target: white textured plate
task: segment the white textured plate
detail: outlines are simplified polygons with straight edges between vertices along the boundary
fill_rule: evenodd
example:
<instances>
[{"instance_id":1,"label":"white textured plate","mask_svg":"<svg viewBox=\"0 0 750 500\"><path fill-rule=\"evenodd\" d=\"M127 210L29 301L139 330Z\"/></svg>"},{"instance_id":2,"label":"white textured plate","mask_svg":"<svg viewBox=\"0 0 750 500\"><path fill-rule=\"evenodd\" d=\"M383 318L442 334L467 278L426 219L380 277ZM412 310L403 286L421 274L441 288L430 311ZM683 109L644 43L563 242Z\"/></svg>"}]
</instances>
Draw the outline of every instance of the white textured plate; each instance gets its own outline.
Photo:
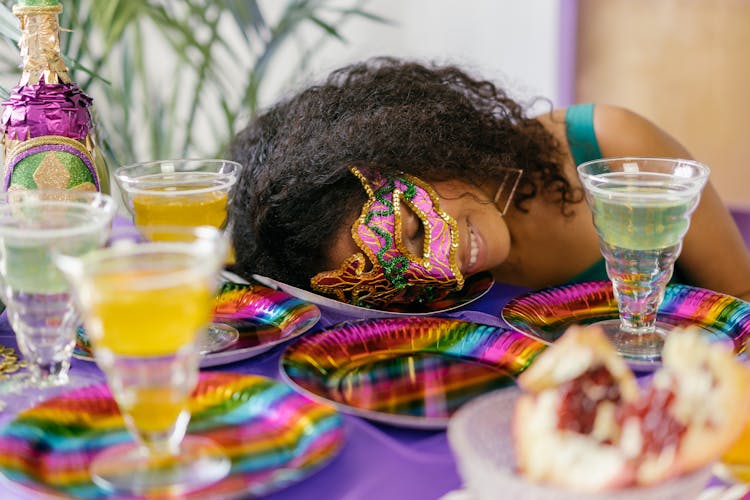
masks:
<instances>
[{"instance_id":1,"label":"white textured plate","mask_svg":"<svg viewBox=\"0 0 750 500\"><path fill-rule=\"evenodd\" d=\"M684 500L697 498L710 477L711 467L707 466L691 474L649 487L640 487L609 491L599 494L583 494L532 482L520 475L517 470L512 432L512 422L515 405L521 391L516 386L478 397L460 408L449 422L448 439L457 461L458 469L474 500L493 500L499 498L533 500Z\"/></svg>"}]
</instances>

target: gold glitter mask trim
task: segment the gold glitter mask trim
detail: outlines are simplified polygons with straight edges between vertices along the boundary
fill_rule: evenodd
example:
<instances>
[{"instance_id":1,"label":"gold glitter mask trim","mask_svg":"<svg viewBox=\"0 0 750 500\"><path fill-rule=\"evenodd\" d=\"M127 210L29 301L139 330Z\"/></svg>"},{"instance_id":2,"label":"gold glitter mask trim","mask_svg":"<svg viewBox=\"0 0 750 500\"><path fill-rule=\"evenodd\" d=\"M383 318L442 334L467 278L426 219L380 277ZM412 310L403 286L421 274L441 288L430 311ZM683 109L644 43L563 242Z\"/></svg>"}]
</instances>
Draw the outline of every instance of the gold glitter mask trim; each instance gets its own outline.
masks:
<instances>
[{"instance_id":1,"label":"gold glitter mask trim","mask_svg":"<svg viewBox=\"0 0 750 500\"><path fill-rule=\"evenodd\" d=\"M430 185L413 176L401 173L389 175L367 168L350 167L351 172L359 179L368 195L360 216L352 226L351 235L362 253L357 253L345 261L340 269L317 274L311 281L312 290L331 295L341 301L363 306L382 307L395 303L405 304L429 302L443 298L449 293L463 288L464 280L457 263L458 234L456 221L448 214L440 210L439 197ZM409 250L403 240L402 221L404 205L417 216L424 229L423 255L417 255Z\"/></svg>"}]
</instances>

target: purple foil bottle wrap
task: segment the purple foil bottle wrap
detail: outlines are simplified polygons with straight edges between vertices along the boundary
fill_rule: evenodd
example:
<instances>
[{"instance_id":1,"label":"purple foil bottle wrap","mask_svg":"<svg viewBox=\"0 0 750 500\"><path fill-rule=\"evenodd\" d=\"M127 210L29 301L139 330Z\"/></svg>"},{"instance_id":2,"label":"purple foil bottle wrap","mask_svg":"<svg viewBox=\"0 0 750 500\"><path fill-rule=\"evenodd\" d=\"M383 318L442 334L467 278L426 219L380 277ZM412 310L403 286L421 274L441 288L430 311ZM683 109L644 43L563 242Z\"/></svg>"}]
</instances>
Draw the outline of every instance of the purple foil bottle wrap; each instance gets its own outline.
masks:
<instances>
[{"instance_id":1,"label":"purple foil bottle wrap","mask_svg":"<svg viewBox=\"0 0 750 500\"><path fill-rule=\"evenodd\" d=\"M0 118L0 130L9 140L24 141L31 138L54 135L84 141L89 133L91 120L88 108L93 100L75 84L47 84L43 82L35 85L20 86L13 89L9 99L3 103L3 109Z\"/></svg>"},{"instance_id":2,"label":"purple foil bottle wrap","mask_svg":"<svg viewBox=\"0 0 750 500\"><path fill-rule=\"evenodd\" d=\"M13 7L13 13L18 17L22 36L19 42L23 70L19 85L13 89L8 100L0 104L0 131L5 158L2 178L4 191L45 189L96 191L106 189L101 182L102 176L106 176L106 166L96 147L90 111L92 100L79 86L71 81L60 52L58 15L63 11L59 0L21 0Z\"/></svg>"}]
</instances>

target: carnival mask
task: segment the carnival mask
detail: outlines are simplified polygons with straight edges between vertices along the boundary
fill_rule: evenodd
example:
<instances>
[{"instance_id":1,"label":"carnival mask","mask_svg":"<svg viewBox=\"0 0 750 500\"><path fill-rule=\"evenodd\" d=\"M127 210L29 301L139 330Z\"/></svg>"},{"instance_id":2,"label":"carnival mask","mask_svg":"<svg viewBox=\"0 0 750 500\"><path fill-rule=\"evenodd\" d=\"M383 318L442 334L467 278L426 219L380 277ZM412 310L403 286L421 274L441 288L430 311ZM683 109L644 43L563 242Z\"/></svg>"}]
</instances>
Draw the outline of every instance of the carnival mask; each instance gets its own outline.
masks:
<instances>
[{"instance_id":1,"label":"carnival mask","mask_svg":"<svg viewBox=\"0 0 750 500\"><path fill-rule=\"evenodd\" d=\"M368 196L359 217L352 226L351 235L361 251L345 260L340 269L317 274L311 280L312 290L333 296L338 300L360 306L383 307L393 304L424 303L439 299L451 292L463 288L464 280L457 263L458 233L455 219L440 210L438 196L430 185L408 174L383 174L372 169L353 167L349 169L361 182ZM403 209L411 210L420 220L424 229L423 255L417 255L405 246L402 234Z\"/></svg>"}]
</instances>

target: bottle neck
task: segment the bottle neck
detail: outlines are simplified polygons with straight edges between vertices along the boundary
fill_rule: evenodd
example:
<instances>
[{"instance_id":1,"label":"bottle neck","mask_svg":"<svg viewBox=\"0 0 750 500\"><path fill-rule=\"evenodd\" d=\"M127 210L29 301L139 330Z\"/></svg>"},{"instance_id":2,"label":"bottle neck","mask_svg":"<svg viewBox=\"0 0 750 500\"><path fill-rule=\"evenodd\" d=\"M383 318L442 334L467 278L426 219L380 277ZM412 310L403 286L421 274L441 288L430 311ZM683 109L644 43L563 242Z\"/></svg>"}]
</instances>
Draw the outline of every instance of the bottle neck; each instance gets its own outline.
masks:
<instances>
[{"instance_id":1,"label":"bottle neck","mask_svg":"<svg viewBox=\"0 0 750 500\"><path fill-rule=\"evenodd\" d=\"M58 16L62 11L62 5L48 6L20 6L16 5L13 9L14 14L20 19L21 37L19 44L23 71L19 85L34 85L42 81L49 84L70 83L68 71L61 54L59 32L60 34Z\"/></svg>"}]
</instances>

